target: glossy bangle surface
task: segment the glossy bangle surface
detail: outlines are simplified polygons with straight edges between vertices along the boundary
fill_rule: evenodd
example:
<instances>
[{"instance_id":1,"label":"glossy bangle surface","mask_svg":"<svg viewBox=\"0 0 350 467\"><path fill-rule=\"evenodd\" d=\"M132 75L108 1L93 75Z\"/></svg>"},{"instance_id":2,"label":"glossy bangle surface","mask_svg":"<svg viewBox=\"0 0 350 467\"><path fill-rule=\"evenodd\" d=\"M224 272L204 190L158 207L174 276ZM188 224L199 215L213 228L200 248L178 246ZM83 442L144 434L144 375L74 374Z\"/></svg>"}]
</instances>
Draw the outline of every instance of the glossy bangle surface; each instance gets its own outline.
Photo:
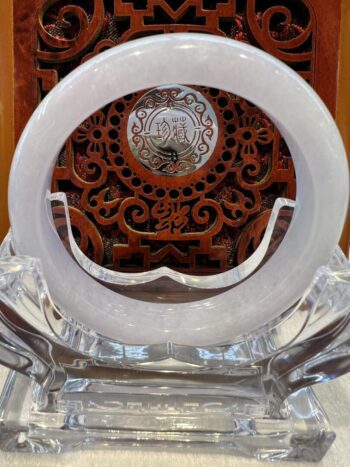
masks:
<instances>
[{"instance_id":1,"label":"glossy bangle surface","mask_svg":"<svg viewBox=\"0 0 350 467\"><path fill-rule=\"evenodd\" d=\"M80 322L104 335L122 342L140 344L168 342L190 345L206 345L226 342L239 335L251 331L276 317L295 303L302 295L317 268L326 263L340 236L348 203L348 166L342 141L332 117L320 99L307 83L288 67L262 51L242 43L219 37L201 34L168 34L136 40L113 48L91 59L71 73L55 87L38 107L24 131L17 147L11 171L9 190L9 208L16 253L40 258L53 300L62 309ZM231 92L251 101L265 111L282 133L293 156L297 180L297 201L292 223L281 245L271 259L256 273L230 290L206 300L177 304L143 302L117 294L96 281L80 268L65 249L54 227L48 197L53 169L59 152L69 136L80 123L98 109L122 96L144 89L171 84L205 85Z\"/></svg>"}]
</instances>

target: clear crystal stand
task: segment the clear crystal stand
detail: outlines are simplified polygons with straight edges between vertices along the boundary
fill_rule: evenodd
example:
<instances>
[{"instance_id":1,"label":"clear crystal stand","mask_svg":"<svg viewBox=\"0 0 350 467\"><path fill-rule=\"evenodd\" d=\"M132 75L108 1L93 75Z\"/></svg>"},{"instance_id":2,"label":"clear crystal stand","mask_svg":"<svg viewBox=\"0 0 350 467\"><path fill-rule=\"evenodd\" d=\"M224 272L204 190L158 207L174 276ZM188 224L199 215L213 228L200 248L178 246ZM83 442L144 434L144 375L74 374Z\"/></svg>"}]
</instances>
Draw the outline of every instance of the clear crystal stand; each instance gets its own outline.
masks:
<instances>
[{"instance_id":1,"label":"clear crystal stand","mask_svg":"<svg viewBox=\"0 0 350 467\"><path fill-rule=\"evenodd\" d=\"M13 255L10 233L1 247L0 274L0 362L11 370L0 399L0 449L10 451L57 453L75 449L117 447L121 445L136 447L154 446L225 451L267 460L303 460L318 461L324 456L336 436L310 386L338 377L350 370L350 265L340 249L336 250L328 264L318 270L304 295L293 308L282 313L280 318L246 335L232 338L232 342L204 347L186 346L167 343L148 345L127 345L102 336L72 319L66 311L58 310L52 301L38 259ZM281 241L290 221L290 203L282 203L263 240L264 249L256 257L255 269L261 266L273 253ZM180 287L172 278L163 279L162 286L170 288L178 298L209 292ZM150 300L154 289L151 282L139 288L122 292ZM74 256L74 249L68 223L65 241ZM83 268L84 258L76 259Z\"/></svg>"}]
</instances>

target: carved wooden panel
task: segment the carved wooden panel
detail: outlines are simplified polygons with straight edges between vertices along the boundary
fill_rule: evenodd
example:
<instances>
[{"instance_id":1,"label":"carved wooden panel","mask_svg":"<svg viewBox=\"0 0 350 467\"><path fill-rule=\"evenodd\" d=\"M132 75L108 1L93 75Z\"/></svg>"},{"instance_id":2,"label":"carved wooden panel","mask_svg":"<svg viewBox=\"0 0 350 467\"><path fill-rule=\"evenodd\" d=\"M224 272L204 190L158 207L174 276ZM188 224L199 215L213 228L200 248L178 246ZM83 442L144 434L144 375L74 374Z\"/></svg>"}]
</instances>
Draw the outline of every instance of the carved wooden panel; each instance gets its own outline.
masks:
<instances>
[{"instance_id":1,"label":"carved wooden panel","mask_svg":"<svg viewBox=\"0 0 350 467\"><path fill-rule=\"evenodd\" d=\"M155 90L144 90L114 102L94 114L77 128L62 150L53 177L53 189L67 192L75 235L82 249L96 262L120 271L140 271L167 265L179 270L198 274L220 272L243 262L258 246L269 218L269 212L276 198L282 196L293 198L296 190L292 159L276 128L261 111L242 99L217 89L194 87L189 82L185 91L175 87ZM319 92L331 110L335 108L340 1L300 0L201 0L134 0L30 1L25 5L15 0L15 27L19 32L20 41L16 48L16 97L24 101L17 118L18 133L34 107L59 80L81 63L104 50L126 41L151 34L188 31L215 34L250 43L265 50L290 65ZM156 120L159 141L163 144L171 139L186 149L187 159L174 153L165 154L165 159L154 158L151 153L141 161L134 155L138 145L148 144L142 133L147 117L136 119L143 110L144 96L150 96L155 112L171 102L181 112L174 118ZM215 144L208 157L195 153L190 123L182 106L198 95L203 96L202 131L213 131L213 118L218 122ZM135 148L127 139L132 124ZM213 115L210 122L205 111L212 109ZM213 133L203 142L209 146Z\"/></svg>"}]
</instances>

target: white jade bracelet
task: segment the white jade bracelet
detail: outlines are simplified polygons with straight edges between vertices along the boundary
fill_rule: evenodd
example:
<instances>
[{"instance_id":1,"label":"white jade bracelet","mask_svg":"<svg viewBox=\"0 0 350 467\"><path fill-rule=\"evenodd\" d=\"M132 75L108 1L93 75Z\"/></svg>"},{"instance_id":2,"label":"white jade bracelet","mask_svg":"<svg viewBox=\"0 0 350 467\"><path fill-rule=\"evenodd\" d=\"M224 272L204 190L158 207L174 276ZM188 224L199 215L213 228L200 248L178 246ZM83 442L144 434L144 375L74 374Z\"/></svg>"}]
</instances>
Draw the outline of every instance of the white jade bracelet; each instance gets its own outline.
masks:
<instances>
[{"instance_id":1,"label":"white jade bracelet","mask_svg":"<svg viewBox=\"0 0 350 467\"><path fill-rule=\"evenodd\" d=\"M40 258L53 301L78 321L105 336L125 343L142 344L168 342L191 345L206 345L230 341L239 335L253 330L281 314L301 297L318 267L327 262L339 239L348 205L348 166L342 141L332 117L320 99L307 83L287 66L260 50L233 40L202 34L168 34L136 40L113 48L91 59L71 73L54 88L35 111L20 139L12 165L9 190L9 208L16 253ZM103 286L80 268L65 249L54 227L48 198L53 170L57 156L67 138L80 123L98 109L123 96L140 90L173 83L210 86L236 94L250 101L266 112L282 133L293 156L297 180L297 205L291 225L281 245L269 261L256 273L230 290L206 300L177 304L143 302L120 295Z\"/></svg>"}]
</instances>

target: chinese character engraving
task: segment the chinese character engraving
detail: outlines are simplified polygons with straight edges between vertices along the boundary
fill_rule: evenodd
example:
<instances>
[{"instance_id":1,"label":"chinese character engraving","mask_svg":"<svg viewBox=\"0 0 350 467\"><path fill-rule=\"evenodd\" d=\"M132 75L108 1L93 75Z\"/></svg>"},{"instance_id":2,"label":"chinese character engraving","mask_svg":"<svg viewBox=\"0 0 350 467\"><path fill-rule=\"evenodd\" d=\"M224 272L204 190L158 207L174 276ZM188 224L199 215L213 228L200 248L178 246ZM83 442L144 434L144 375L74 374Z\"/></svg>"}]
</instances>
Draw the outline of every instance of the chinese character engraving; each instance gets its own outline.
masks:
<instances>
[{"instance_id":1,"label":"chinese character engraving","mask_svg":"<svg viewBox=\"0 0 350 467\"><path fill-rule=\"evenodd\" d=\"M190 206L181 206L181 204L177 202L166 201L156 203L152 210L152 215L158 222L155 228L158 232L161 231L167 231L171 234L173 234L177 231L181 231L188 223L188 218L187 216L190 210Z\"/></svg>"},{"instance_id":2,"label":"chinese character engraving","mask_svg":"<svg viewBox=\"0 0 350 467\"><path fill-rule=\"evenodd\" d=\"M175 117L172 119L173 125L173 138L178 144L190 143L190 141L187 136L187 117L183 116L179 117Z\"/></svg>"},{"instance_id":3,"label":"chinese character engraving","mask_svg":"<svg viewBox=\"0 0 350 467\"><path fill-rule=\"evenodd\" d=\"M209 160L215 148L218 136L217 121L215 114L211 105L202 94L193 89L181 86L175 88L165 87L155 88L146 94L136 103L129 118L128 127L128 139L132 153L141 164L156 174L171 176L183 176L195 172Z\"/></svg>"},{"instance_id":4,"label":"chinese character engraving","mask_svg":"<svg viewBox=\"0 0 350 467\"><path fill-rule=\"evenodd\" d=\"M167 144L168 140L171 135L171 130L170 126L164 117L163 119L160 123L156 121L157 131L157 138L162 146L164 146Z\"/></svg>"}]
</instances>

